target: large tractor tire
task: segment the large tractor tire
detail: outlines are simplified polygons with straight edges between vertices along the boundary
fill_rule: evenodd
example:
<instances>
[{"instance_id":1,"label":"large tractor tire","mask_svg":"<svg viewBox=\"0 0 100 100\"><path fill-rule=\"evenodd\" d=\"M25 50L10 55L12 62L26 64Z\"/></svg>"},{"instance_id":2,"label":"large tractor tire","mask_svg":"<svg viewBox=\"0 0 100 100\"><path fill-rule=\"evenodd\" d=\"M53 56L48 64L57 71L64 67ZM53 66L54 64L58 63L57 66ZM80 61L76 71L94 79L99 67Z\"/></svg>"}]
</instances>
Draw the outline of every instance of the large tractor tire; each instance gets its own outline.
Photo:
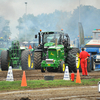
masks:
<instances>
[{"instance_id":1,"label":"large tractor tire","mask_svg":"<svg viewBox=\"0 0 100 100\"><path fill-rule=\"evenodd\" d=\"M3 71L7 71L8 69L8 52L6 51L2 51L1 54L1 70Z\"/></svg>"},{"instance_id":2,"label":"large tractor tire","mask_svg":"<svg viewBox=\"0 0 100 100\"><path fill-rule=\"evenodd\" d=\"M33 66L31 59L31 55L30 51L26 50L24 50L23 52L22 50L21 58L21 62L22 70L30 70Z\"/></svg>"},{"instance_id":3,"label":"large tractor tire","mask_svg":"<svg viewBox=\"0 0 100 100\"><path fill-rule=\"evenodd\" d=\"M45 72L45 68L43 67L41 67L41 72Z\"/></svg>"},{"instance_id":4,"label":"large tractor tire","mask_svg":"<svg viewBox=\"0 0 100 100\"><path fill-rule=\"evenodd\" d=\"M41 52L34 52L34 68L37 69L41 69L41 58L42 60L41 56Z\"/></svg>"},{"instance_id":5,"label":"large tractor tire","mask_svg":"<svg viewBox=\"0 0 100 100\"><path fill-rule=\"evenodd\" d=\"M80 64L80 60L77 56L76 58L76 55L79 55L80 52L78 48L71 48L73 49L69 50L67 58L67 61L70 73L71 72L75 72L76 73L77 72L77 68L79 68Z\"/></svg>"},{"instance_id":6,"label":"large tractor tire","mask_svg":"<svg viewBox=\"0 0 100 100\"><path fill-rule=\"evenodd\" d=\"M87 71L90 72L91 72L90 63L90 59L87 59Z\"/></svg>"},{"instance_id":7,"label":"large tractor tire","mask_svg":"<svg viewBox=\"0 0 100 100\"><path fill-rule=\"evenodd\" d=\"M93 57L91 57L91 70L95 70L95 63L93 59Z\"/></svg>"},{"instance_id":8,"label":"large tractor tire","mask_svg":"<svg viewBox=\"0 0 100 100\"><path fill-rule=\"evenodd\" d=\"M79 67L79 72L82 72L81 65Z\"/></svg>"}]
</instances>

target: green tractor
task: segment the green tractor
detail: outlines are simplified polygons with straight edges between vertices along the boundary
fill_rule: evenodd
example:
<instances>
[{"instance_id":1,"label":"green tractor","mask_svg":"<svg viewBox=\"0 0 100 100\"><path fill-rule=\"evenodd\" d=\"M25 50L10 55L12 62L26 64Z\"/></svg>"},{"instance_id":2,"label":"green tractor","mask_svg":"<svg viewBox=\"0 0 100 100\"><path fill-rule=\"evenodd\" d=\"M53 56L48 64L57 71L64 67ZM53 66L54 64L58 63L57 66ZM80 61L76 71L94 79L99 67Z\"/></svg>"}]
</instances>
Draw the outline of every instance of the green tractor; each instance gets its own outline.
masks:
<instances>
[{"instance_id":1,"label":"green tractor","mask_svg":"<svg viewBox=\"0 0 100 100\"><path fill-rule=\"evenodd\" d=\"M70 40L68 34L64 34L64 32L63 31L57 32L59 31L55 32L54 31L50 32L41 32L41 30L38 34L39 41L39 45L36 50L35 48L34 55L34 65L35 69L41 69L41 72L45 72L46 69L49 72L55 72L60 71L62 74L65 70L65 66L68 66L70 72L77 72L77 68L79 68L80 64L80 60L77 56L76 58L76 53L78 56L80 52L78 48L72 47L70 47ZM37 35L35 35L35 38L37 38Z\"/></svg>"},{"instance_id":2,"label":"green tractor","mask_svg":"<svg viewBox=\"0 0 100 100\"><path fill-rule=\"evenodd\" d=\"M32 57L33 59L32 54L33 56L32 52L29 51L31 50L29 50L24 47L20 47L19 41L12 41L12 46L7 50L1 52L1 70L3 71L8 70L8 67L11 66L14 68L16 68L18 66L22 67L22 70L26 70L33 69L33 62Z\"/></svg>"}]
</instances>

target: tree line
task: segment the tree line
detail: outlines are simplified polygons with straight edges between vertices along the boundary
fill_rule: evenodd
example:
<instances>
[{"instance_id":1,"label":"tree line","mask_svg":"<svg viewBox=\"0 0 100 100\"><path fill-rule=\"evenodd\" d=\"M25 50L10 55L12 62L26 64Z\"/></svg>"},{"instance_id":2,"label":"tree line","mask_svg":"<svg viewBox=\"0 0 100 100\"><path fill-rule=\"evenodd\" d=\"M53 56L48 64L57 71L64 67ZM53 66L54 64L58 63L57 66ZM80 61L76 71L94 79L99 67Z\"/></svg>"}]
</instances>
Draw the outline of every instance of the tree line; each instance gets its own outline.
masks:
<instances>
[{"instance_id":1,"label":"tree line","mask_svg":"<svg viewBox=\"0 0 100 100\"><path fill-rule=\"evenodd\" d=\"M42 31L60 31L62 28L64 32L69 34L71 40L75 39L75 37L76 39L79 34L78 24L79 20L79 6L72 12L66 12L55 10L55 12L47 14L41 13L43 14L35 16L32 14L26 14L28 15L24 14L22 17L21 16L18 20L19 25L15 27L19 30L19 36L18 36L20 41L24 41L26 39L28 41L32 40L33 38L34 40L34 35L37 34L38 34L39 30L42 29ZM86 6L80 5L80 21L82 24L84 30L84 34L86 34L83 36L92 36L92 30L95 29L100 29L100 22L99 17L100 13L100 9L96 9L95 7L91 6ZM6 38L11 35L10 29L9 26L9 22L11 21L6 20L2 17L0 17L1 28L0 29L0 35Z\"/></svg>"}]
</instances>

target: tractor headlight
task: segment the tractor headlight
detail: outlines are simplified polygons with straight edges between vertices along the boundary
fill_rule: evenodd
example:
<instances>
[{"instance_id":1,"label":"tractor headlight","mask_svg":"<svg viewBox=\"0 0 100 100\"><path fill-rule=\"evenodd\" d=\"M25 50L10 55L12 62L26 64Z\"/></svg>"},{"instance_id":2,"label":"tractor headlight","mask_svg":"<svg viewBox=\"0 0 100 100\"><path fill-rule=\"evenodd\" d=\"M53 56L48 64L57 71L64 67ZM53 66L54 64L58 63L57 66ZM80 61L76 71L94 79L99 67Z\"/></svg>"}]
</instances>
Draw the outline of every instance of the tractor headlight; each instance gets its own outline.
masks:
<instances>
[{"instance_id":1,"label":"tractor headlight","mask_svg":"<svg viewBox=\"0 0 100 100\"><path fill-rule=\"evenodd\" d=\"M44 48L49 48L49 46L44 46Z\"/></svg>"},{"instance_id":2,"label":"tractor headlight","mask_svg":"<svg viewBox=\"0 0 100 100\"><path fill-rule=\"evenodd\" d=\"M47 48L47 46L44 46L44 48Z\"/></svg>"}]
</instances>

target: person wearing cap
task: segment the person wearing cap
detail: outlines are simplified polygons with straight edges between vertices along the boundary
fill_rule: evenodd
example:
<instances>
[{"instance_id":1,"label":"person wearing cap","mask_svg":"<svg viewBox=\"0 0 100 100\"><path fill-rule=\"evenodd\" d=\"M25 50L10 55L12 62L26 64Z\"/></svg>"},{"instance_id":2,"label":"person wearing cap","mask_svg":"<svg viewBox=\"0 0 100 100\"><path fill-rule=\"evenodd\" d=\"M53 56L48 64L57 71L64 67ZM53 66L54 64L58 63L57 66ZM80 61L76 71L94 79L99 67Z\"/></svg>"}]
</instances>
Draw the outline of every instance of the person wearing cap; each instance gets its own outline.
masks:
<instances>
[{"instance_id":1,"label":"person wearing cap","mask_svg":"<svg viewBox=\"0 0 100 100\"><path fill-rule=\"evenodd\" d=\"M87 69L87 60L90 56L88 52L84 51L84 48L80 49L82 50L80 53L79 57L81 60L81 64L82 74L84 77L84 75L88 76Z\"/></svg>"}]
</instances>

